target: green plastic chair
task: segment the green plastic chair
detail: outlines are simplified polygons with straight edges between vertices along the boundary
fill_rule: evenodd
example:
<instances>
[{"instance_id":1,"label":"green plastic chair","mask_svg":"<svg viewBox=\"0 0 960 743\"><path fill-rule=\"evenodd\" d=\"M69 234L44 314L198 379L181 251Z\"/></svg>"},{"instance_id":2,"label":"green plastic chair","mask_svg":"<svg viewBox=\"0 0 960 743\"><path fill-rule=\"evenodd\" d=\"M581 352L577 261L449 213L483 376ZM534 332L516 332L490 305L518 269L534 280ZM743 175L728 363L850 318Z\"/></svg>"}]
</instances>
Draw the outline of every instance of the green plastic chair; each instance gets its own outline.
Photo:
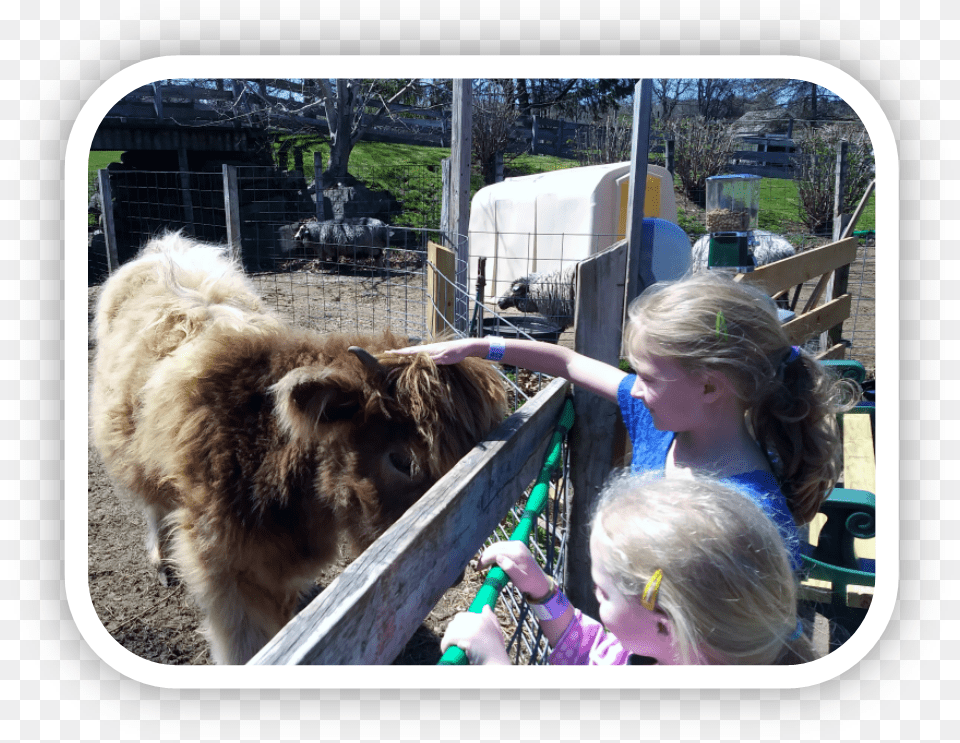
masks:
<instances>
[{"instance_id":1,"label":"green plastic chair","mask_svg":"<svg viewBox=\"0 0 960 743\"><path fill-rule=\"evenodd\" d=\"M875 537L875 495L869 491L837 488L833 490L819 510L828 518L820 532L817 547L810 547L810 553L802 555L806 577L831 583L830 603L816 602L816 611L838 624L851 634L860 626L868 609L847 606L847 592L849 585L875 587L875 567L872 560L857 559L854 548L854 538L867 539Z\"/></svg>"}]
</instances>

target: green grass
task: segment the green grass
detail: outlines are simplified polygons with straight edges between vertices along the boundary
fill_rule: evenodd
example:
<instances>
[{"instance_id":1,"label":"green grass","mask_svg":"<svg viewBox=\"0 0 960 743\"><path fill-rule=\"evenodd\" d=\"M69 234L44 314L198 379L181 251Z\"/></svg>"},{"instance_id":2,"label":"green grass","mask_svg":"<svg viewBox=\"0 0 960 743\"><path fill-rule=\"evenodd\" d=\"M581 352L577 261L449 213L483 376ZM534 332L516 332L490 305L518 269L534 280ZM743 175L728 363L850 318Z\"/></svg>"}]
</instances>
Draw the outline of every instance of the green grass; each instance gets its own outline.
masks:
<instances>
[{"instance_id":1,"label":"green grass","mask_svg":"<svg viewBox=\"0 0 960 743\"><path fill-rule=\"evenodd\" d=\"M450 151L446 148L366 142L360 142L352 149L348 171L371 189L389 191L405 205L404 211L393 219L394 224L411 227L435 227L438 220L442 186L442 160L450 156ZM507 164L506 169L510 175L523 175L576 166L576 161L547 156L521 155ZM314 152L320 151L322 166L326 166L329 156L329 145L302 140L304 144L303 165L305 178L309 181L315 177ZM471 199L483 185L482 180L477 172L471 177ZM288 152L286 168L291 171L294 167L293 152Z\"/></svg>"},{"instance_id":2,"label":"green grass","mask_svg":"<svg viewBox=\"0 0 960 743\"><path fill-rule=\"evenodd\" d=\"M800 210L797 183L791 179L764 178L760 186L758 222L759 228L783 235L794 235L807 233L807 229L803 222ZM685 209L678 200L678 225L692 237L701 235L706 232L703 209ZM872 194L856 226L856 230L875 230L875 194ZM682 189L678 178L674 180L677 193L681 193Z\"/></svg>"},{"instance_id":3,"label":"green grass","mask_svg":"<svg viewBox=\"0 0 960 743\"><path fill-rule=\"evenodd\" d=\"M120 161L122 151L91 151L88 160L88 201L98 187L98 170L106 168L109 164ZM88 225L95 225L95 219L93 215L88 215Z\"/></svg>"},{"instance_id":4,"label":"green grass","mask_svg":"<svg viewBox=\"0 0 960 743\"><path fill-rule=\"evenodd\" d=\"M98 171L115 162L119 162L122 152L118 151L91 151L88 160L88 199L96 187L96 182Z\"/></svg>"}]
</instances>

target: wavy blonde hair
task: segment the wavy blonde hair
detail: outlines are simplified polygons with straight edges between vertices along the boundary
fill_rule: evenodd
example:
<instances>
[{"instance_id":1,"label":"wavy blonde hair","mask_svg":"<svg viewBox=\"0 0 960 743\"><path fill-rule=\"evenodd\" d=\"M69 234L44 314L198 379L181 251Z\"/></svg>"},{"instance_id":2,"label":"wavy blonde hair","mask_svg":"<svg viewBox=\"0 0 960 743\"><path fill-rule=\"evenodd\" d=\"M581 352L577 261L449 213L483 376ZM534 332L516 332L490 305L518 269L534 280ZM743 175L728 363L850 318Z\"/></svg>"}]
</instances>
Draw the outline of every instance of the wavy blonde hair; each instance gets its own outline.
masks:
<instances>
[{"instance_id":1,"label":"wavy blonde hair","mask_svg":"<svg viewBox=\"0 0 960 743\"><path fill-rule=\"evenodd\" d=\"M689 275L675 282L661 282L648 288L630 305L623 340L624 354L633 364L640 349L653 355L673 359L687 371L722 373L747 408L747 424L769 459L797 524L809 524L840 475L842 452L836 414L852 407L860 393L854 382L840 379L803 351L795 362L786 363L792 348L780 322L772 299L756 288L741 284L722 272L711 271Z\"/></svg>"},{"instance_id":2,"label":"wavy blonde hair","mask_svg":"<svg viewBox=\"0 0 960 743\"><path fill-rule=\"evenodd\" d=\"M639 601L647 582L658 568L663 574L655 606L670 619L671 632L682 663L690 663L700 652L714 664L796 664L815 659L816 652L806 631L797 638L797 584L783 542L774 524L747 496L710 478L698 477L693 480L631 475L624 471L613 476L602 491L594 514L592 530L605 547L603 567L624 594Z\"/></svg>"}]
</instances>

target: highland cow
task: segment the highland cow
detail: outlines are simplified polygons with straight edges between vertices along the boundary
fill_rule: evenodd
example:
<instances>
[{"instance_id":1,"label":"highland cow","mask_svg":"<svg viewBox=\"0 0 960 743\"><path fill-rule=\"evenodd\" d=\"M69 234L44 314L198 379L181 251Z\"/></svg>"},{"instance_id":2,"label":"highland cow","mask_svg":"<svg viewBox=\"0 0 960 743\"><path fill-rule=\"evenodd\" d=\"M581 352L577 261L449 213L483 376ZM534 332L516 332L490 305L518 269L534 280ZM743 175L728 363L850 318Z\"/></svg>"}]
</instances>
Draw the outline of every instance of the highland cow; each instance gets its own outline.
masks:
<instances>
[{"instance_id":1,"label":"highland cow","mask_svg":"<svg viewBox=\"0 0 960 743\"><path fill-rule=\"evenodd\" d=\"M91 410L92 436L112 478L142 506L148 520L148 556L163 578L177 575L204 613L214 661L233 664L246 662L294 615L301 594L336 556L341 539L358 552L366 547L505 417L505 393L492 364L477 358L439 368L426 355L392 356L382 352L405 345L408 340L387 333L367 336L324 335L291 326L263 309L250 281L222 250L173 233L149 242L137 258L117 270L103 287L96 313L97 351Z\"/></svg>"}]
</instances>

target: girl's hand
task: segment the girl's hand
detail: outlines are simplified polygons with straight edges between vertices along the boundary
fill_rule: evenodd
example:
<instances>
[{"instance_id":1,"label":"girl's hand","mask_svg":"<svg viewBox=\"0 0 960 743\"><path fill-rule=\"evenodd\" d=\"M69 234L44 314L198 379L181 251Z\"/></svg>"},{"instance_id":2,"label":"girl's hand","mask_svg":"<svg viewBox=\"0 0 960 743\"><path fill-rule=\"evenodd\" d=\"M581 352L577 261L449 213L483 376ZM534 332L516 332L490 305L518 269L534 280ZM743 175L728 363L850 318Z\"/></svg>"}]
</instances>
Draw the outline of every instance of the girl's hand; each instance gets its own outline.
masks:
<instances>
[{"instance_id":1,"label":"girl's hand","mask_svg":"<svg viewBox=\"0 0 960 743\"><path fill-rule=\"evenodd\" d=\"M455 364L470 356L484 358L488 352L489 342L482 339L469 338L409 347L387 351L384 353L398 355L413 355L419 353L427 353L434 362L439 365Z\"/></svg>"},{"instance_id":2,"label":"girl's hand","mask_svg":"<svg viewBox=\"0 0 960 743\"><path fill-rule=\"evenodd\" d=\"M463 612L457 614L449 624L441 641L441 652L445 652L450 647L456 645L462 649L472 665L483 665L488 664L511 665L504 644L504 637L497 618L489 606L484 606L481 613Z\"/></svg>"},{"instance_id":3,"label":"girl's hand","mask_svg":"<svg viewBox=\"0 0 960 743\"><path fill-rule=\"evenodd\" d=\"M543 596L549 591L551 585L549 579L535 559L526 544L518 540L508 540L494 543L483 551L478 563L478 569L483 569L494 564L498 565L508 576L513 584L520 592L536 598Z\"/></svg>"}]
</instances>

